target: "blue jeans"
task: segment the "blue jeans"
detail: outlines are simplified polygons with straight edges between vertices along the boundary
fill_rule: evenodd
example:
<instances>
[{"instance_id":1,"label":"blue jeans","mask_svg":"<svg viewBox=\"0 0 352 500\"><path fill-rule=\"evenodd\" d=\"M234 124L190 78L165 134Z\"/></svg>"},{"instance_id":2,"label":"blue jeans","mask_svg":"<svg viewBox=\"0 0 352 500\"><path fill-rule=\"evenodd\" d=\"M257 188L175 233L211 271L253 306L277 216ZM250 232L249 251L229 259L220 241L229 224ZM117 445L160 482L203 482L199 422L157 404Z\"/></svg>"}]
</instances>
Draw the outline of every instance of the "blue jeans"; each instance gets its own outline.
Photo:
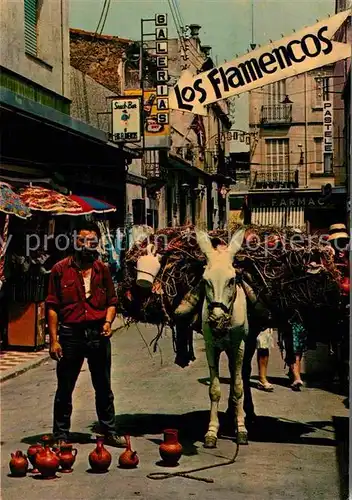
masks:
<instances>
[{"instance_id":1,"label":"blue jeans","mask_svg":"<svg viewBox=\"0 0 352 500\"><path fill-rule=\"evenodd\" d=\"M68 440L71 421L72 407L72 394L85 358L87 359L95 394L96 410L102 434L115 434L115 419L114 398L111 388L111 348L110 339L101 336L102 324L93 323L84 325L61 326L59 332L59 339L63 352L63 356L57 364L57 389L54 402L54 412L53 433L55 439Z\"/></svg>"}]
</instances>

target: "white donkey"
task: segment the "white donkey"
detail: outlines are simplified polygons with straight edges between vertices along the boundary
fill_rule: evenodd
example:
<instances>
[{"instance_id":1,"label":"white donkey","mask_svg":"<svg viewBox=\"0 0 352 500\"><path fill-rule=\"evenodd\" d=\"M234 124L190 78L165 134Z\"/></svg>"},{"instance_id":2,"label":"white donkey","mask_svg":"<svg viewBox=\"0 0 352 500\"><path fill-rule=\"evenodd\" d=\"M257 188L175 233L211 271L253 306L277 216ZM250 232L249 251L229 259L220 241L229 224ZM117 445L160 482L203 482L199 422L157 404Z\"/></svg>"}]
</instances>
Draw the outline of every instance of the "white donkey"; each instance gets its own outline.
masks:
<instances>
[{"instance_id":1,"label":"white donkey","mask_svg":"<svg viewBox=\"0 0 352 500\"><path fill-rule=\"evenodd\" d=\"M218 407L221 394L219 375L219 361L221 352L225 351L228 357L230 376L230 390L228 412L234 419L235 428L237 432L237 441L240 445L248 443L244 417L242 368L244 351L244 342L248 332L248 325L246 299L243 289L236 281L236 273L233 263L234 256L241 248L245 230L240 228L233 236L228 246L221 246L214 250L208 234L202 231L196 231L198 243L207 260L203 277L205 293L202 314L202 329L204 337L207 357L210 373L210 385L209 392L211 404L209 429L206 433L204 447L209 448L216 447L219 426Z\"/></svg>"}]
</instances>

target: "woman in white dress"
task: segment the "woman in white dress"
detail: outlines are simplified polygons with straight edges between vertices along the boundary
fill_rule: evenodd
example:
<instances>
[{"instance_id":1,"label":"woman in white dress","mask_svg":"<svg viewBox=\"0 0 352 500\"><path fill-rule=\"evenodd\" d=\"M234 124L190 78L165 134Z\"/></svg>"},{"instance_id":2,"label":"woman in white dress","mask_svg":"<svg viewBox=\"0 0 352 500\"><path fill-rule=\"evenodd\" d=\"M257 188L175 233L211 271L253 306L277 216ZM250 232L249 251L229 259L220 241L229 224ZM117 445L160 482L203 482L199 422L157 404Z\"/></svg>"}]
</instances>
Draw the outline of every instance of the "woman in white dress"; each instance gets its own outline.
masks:
<instances>
[{"instance_id":1,"label":"woman in white dress","mask_svg":"<svg viewBox=\"0 0 352 500\"><path fill-rule=\"evenodd\" d=\"M273 385L268 382L267 377L267 372L269 357L270 348L274 347L273 346L273 328L267 328L266 330L262 331L259 335L257 339L257 358L259 378L258 384L257 388L271 393L274 389Z\"/></svg>"}]
</instances>

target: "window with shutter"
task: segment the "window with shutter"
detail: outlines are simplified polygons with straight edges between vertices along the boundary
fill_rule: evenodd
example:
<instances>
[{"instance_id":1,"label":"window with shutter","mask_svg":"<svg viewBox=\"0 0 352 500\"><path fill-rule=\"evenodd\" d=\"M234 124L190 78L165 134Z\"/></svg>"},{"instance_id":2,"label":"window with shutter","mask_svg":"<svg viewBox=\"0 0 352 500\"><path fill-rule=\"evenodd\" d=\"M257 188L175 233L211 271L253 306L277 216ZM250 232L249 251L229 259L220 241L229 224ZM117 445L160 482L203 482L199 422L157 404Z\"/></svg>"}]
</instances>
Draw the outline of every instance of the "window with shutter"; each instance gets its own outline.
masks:
<instances>
[{"instance_id":1,"label":"window with shutter","mask_svg":"<svg viewBox=\"0 0 352 500\"><path fill-rule=\"evenodd\" d=\"M25 35L25 50L28 54L36 56L37 54L37 6L38 0L24 0L24 13Z\"/></svg>"},{"instance_id":2,"label":"window with shutter","mask_svg":"<svg viewBox=\"0 0 352 500\"><path fill-rule=\"evenodd\" d=\"M288 139L266 139L266 173L273 176L277 176L279 172L286 172L289 165L289 143Z\"/></svg>"}]
</instances>

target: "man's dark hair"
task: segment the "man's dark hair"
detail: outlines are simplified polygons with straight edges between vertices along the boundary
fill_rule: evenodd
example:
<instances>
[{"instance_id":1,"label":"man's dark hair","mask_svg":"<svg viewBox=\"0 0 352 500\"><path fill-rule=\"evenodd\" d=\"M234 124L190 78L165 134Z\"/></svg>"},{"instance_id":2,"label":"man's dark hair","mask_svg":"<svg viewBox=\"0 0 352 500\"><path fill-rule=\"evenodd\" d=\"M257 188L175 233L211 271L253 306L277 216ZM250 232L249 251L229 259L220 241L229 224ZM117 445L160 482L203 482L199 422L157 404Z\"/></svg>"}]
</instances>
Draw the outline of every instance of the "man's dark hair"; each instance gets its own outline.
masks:
<instances>
[{"instance_id":1,"label":"man's dark hair","mask_svg":"<svg viewBox=\"0 0 352 500\"><path fill-rule=\"evenodd\" d=\"M101 236L101 233L99 228L97 224L93 222L87 221L81 221L80 223L76 224L76 226L73 231L74 233L78 235L80 231L86 231L95 232L100 240Z\"/></svg>"}]
</instances>

